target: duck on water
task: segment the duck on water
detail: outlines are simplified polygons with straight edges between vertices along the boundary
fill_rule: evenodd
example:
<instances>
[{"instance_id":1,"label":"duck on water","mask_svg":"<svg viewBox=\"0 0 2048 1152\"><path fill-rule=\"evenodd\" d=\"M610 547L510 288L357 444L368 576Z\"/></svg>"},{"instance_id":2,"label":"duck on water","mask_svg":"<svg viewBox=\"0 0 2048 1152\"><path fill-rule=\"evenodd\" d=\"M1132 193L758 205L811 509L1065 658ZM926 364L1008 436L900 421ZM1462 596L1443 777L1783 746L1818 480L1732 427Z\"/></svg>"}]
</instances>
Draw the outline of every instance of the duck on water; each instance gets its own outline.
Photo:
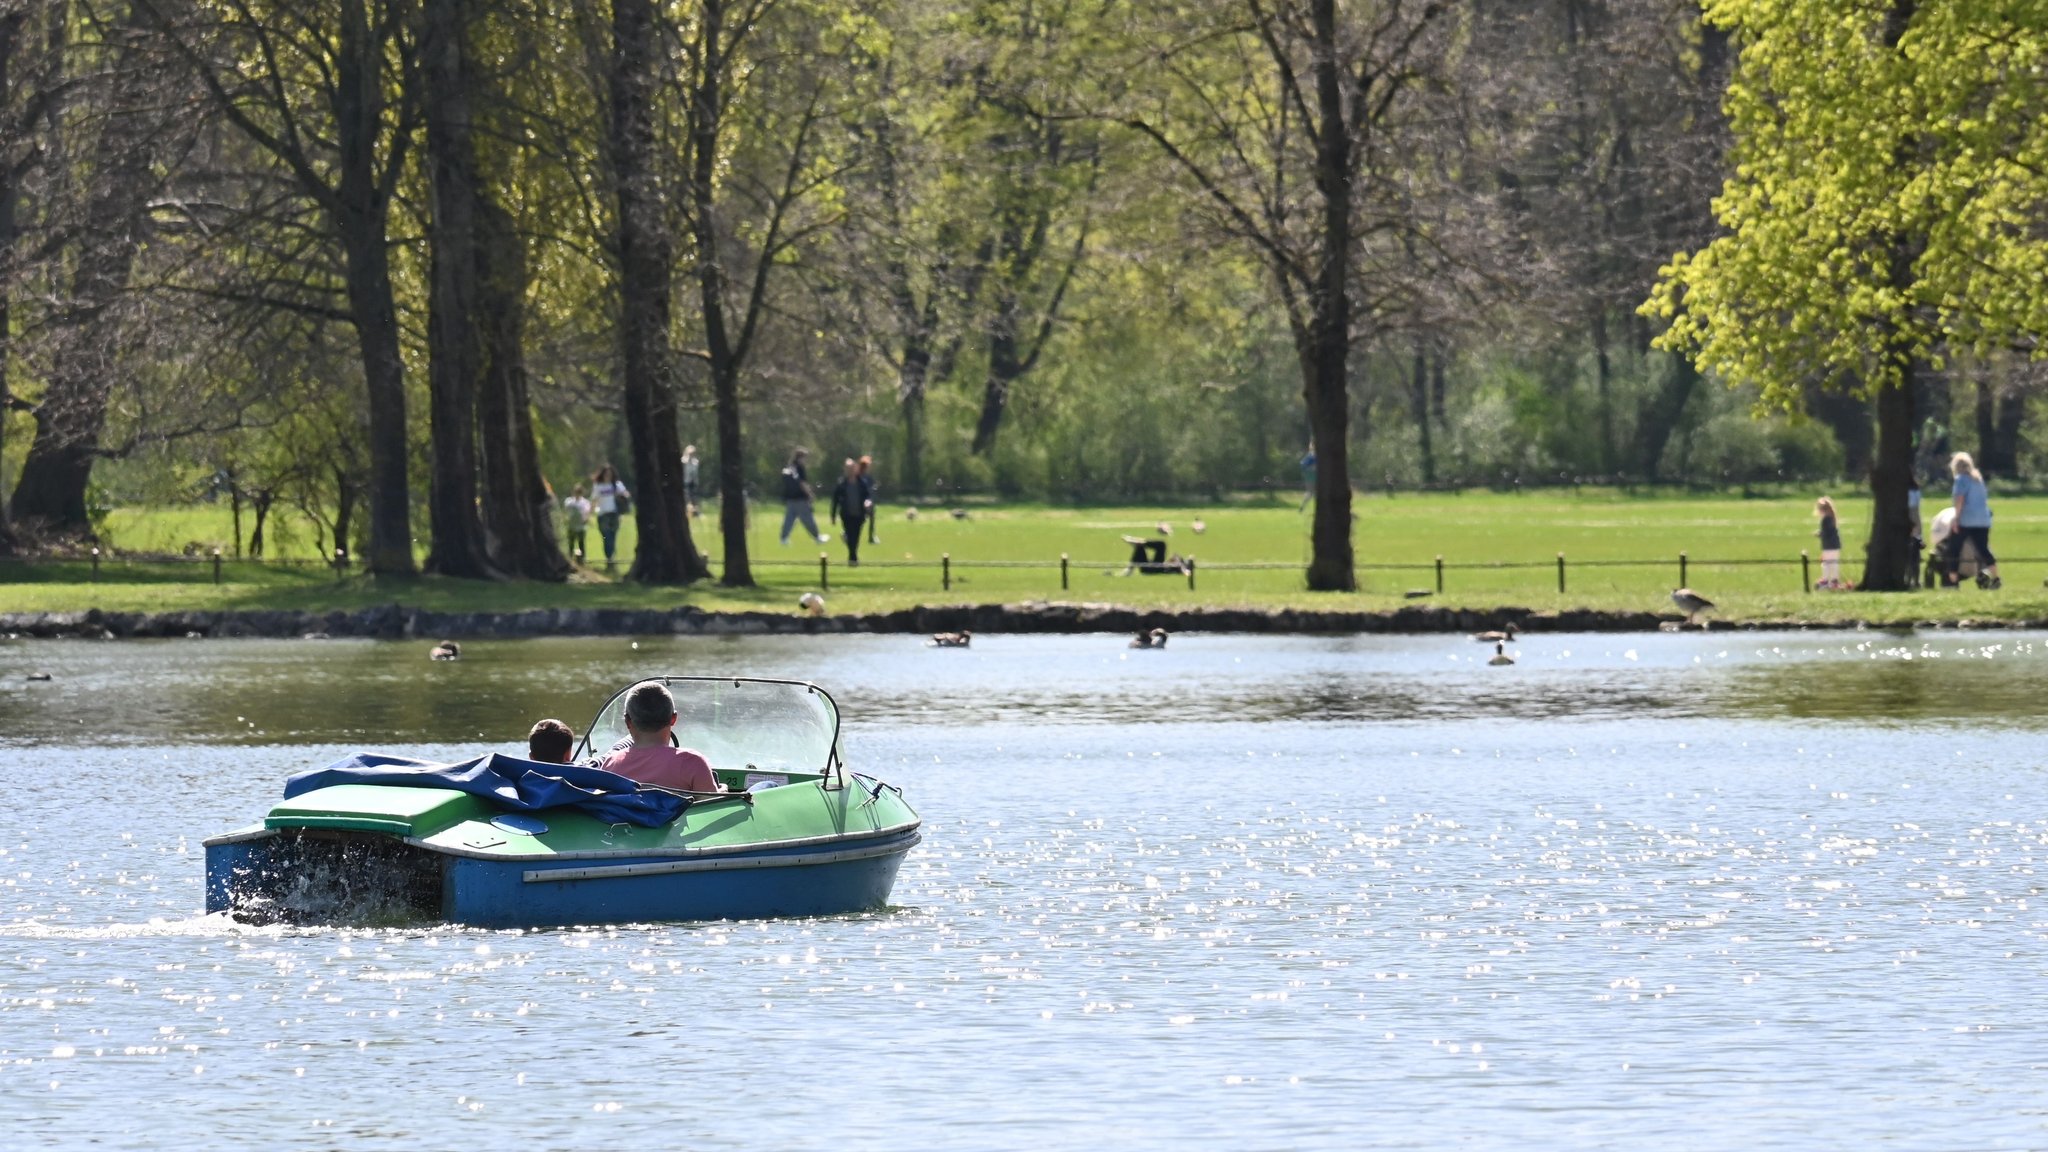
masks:
<instances>
[{"instance_id":1,"label":"duck on water","mask_svg":"<svg viewBox=\"0 0 2048 1152\"><path fill-rule=\"evenodd\" d=\"M671 736L708 760L718 791L687 791L644 784L594 766L599 755L634 741L625 706L634 684L621 689L600 709L567 765L494 754L450 765L363 753L293 777L261 821L206 841L206 908L245 919L329 922L438 920L502 927L843 914L885 907L902 859L920 840L920 819L896 787L845 765L837 705L819 685L771 678L654 677L673 694L677 719Z\"/></svg>"}]
</instances>

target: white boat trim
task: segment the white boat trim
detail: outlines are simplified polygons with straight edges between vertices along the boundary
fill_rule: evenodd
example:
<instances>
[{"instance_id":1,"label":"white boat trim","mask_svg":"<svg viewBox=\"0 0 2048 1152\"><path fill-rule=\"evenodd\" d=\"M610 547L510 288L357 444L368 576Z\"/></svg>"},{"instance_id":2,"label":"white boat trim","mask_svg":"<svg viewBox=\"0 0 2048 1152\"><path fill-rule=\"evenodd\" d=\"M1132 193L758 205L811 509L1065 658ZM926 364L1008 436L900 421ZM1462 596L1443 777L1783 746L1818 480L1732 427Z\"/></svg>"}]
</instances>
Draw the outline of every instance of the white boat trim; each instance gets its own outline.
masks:
<instances>
[{"instance_id":1,"label":"white boat trim","mask_svg":"<svg viewBox=\"0 0 2048 1152\"><path fill-rule=\"evenodd\" d=\"M512 854L473 850L414 837L405 838L405 842L429 851L451 856L505 863L524 862L660 857L680 857L695 858L791 849L888 837L915 830L921 826L921 818L890 826L785 839L703 847L684 846L636 848L629 846L598 850L584 850L555 853L532 853ZM445 829L434 836L443 835L451 829Z\"/></svg>"},{"instance_id":2,"label":"white boat trim","mask_svg":"<svg viewBox=\"0 0 2048 1152\"><path fill-rule=\"evenodd\" d=\"M631 878L695 872L822 865L849 862L905 852L921 841L921 834L914 832L907 838L835 851L760 857L734 857L728 856L621 865L527 870L522 873L523 883L538 883Z\"/></svg>"}]
</instances>

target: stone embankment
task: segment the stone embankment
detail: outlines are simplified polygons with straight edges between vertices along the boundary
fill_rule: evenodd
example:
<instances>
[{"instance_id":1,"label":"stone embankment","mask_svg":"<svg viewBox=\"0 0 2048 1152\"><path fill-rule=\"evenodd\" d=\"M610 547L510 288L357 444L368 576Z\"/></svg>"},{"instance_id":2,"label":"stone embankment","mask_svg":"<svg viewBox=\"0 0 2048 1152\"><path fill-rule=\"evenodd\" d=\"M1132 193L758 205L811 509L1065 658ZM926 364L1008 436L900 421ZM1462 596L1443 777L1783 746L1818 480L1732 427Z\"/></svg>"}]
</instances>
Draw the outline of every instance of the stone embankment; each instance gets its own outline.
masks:
<instances>
[{"instance_id":1,"label":"stone embankment","mask_svg":"<svg viewBox=\"0 0 2048 1152\"><path fill-rule=\"evenodd\" d=\"M1677 628L1676 615L1587 609L1543 612L1511 607L1480 610L1414 606L1379 612L1241 608L1138 609L1095 603L1026 602L1021 604L926 606L890 612L812 617L776 612L712 612L690 607L670 609L538 609L514 612L444 612L390 605L347 611L234 610L150 613L102 612L0 614L0 637L201 638L209 637L506 639L557 636L908 633L969 630L987 633L1092 633L1164 628L1170 631L1269 634L1442 633L1514 627L1528 632L1652 632ZM1863 627L1859 622L1711 621L1716 631ZM1922 622L1921 627L2048 627L2048 621Z\"/></svg>"}]
</instances>

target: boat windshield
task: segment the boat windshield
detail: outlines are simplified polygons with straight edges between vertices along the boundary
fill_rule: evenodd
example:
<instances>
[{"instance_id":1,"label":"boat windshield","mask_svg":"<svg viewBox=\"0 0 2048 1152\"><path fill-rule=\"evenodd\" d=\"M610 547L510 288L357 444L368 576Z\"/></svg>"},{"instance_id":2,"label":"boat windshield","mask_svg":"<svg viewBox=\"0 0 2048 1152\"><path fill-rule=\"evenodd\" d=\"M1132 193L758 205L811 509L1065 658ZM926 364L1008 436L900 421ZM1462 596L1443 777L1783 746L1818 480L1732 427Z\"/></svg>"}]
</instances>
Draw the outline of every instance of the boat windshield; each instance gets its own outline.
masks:
<instances>
[{"instance_id":1,"label":"boat windshield","mask_svg":"<svg viewBox=\"0 0 2048 1152\"><path fill-rule=\"evenodd\" d=\"M679 715L675 733L679 745L701 752L715 769L757 768L762 770L825 773L830 769L838 728L836 705L822 689L807 683L777 680L666 676L652 677L669 687ZM609 700L585 733L585 753L601 756L630 736L624 721L624 702L633 685L628 685Z\"/></svg>"}]
</instances>

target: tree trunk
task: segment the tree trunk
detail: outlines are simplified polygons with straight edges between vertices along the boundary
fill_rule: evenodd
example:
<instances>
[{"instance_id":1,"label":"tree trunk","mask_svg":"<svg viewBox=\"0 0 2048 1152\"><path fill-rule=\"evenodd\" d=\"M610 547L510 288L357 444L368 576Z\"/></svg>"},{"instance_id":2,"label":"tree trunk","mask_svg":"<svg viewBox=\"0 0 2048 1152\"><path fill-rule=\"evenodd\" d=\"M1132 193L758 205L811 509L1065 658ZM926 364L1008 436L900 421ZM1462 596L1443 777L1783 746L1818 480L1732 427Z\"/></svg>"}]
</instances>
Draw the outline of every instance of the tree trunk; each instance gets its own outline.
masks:
<instances>
[{"instance_id":1,"label":"tree trunk","mask_svg":"<svg viewBox=\"0 0 2048 1152\"><path fill-rule=\"evenodd\" d=\"M1607 317L1604 306L1593 311L1590 332L1595 354L1596 381L1602 472L1611 477L1618 471L1612 397L1612 371Z\"/></svg>"},{"instance_id":2,"label":"tree trunk","mask_svg":"<svg viewBox=\"0 0 2048 1152\"><path fill-rule=\"evenodd\" d=\"M726 315L726 271L719 254L716 171L725 110L722 83L727 64L721 39L725 6L721 0L704 0L699 45L698 73L690 95L692 225L697 248L696 270L715 409L721 501L720 526L724 555L721 584L737 587L753 587L746 529L745 458L739 390L742 354L735 346Z\"/></svg>"},{"instance_id":3,"label":"tree trunk","mask_svg":"<svg viewBox=\"0 0 2048 1152\"><path fill-rule=\"evenodd\" d=\"M1319 117L1314 176L1322 208L1319 263L1303 355L1305 401L1317 458L1317 489L1311 535L1312 557L1307 573L1308 588L1320 591L1352 591L1356 589L1348 458L1348 361L1352 304L1349 293L1354 165L1345 105L1345 82L1337 43L1336 0L1312 0L1315 86Z\"/></svg>"},{"instance_id":4,"label":"tree trunk","mask_svg":"<svg viewBox=\"0 0 2048 1152\"><path fill-rule=\"evenodd\" d=\"M655 94L662 81L659 39L652 0L614 0L610 147L618 205L623 399L633 458L635 523L639 538L628 579L655 584L682 583L709 575L692 539L681 484L681 465L669 347L672 258L665 206L655 166ZM699 262L717 259L714 252L699 252Z\"/></svg>"},{"instance_id":5,"label":"tree trunk","mask_svg":"<svg viewBox=\"0 0 2048 1152\"><path fill-rule=\"evenodd\" d=\"M446 576L486 579L503 575L491 562L478 509L476 428L482 316L477 282L481 260L475 219L479 184L473 136L466 26L469 14L464 0L425 0L421 43L427 167L431 191L431 269L428 328L431 465L429 499L432 539L426 569Z\"/></svg>"},{"instance_id":6,"label":"tree trunk","mask_svg":"<svg viewBox=\"0 0 2048 1152\"><path fill-rule=\"evenodd\" d=\"M12 409L10 361L11 351L11 303L13 298L14 262L17 225L17 190L12 165L0 163L0 461L4 461L5 434L7 421ZM25 15L18 10L0 16L0 110L12 107L12 66ZM0 556L12 556L20 549L7 506L4 472L0 472Z\"/></svg>"},{"instance_id":7,"label":"tree trunk","mask_svg":"<svg viewBox=\"0 0 2048 1152\"><path fill-rule=\"evenodd\" d=\"M335 547L343 552L342 560L344 564L352 557L355 547L352 535L354 512L357 495L354 480L344 469L336 468L334 472L337 496L337 508L334 524Z\"/></svg>"},{"instance_id":8,"label":"tree trunk","mask_svg":"<svg viewBox=\"0 0 2048 1152\"><path fill-rule=\"evenodd\" d=\"M2008 379L1999 391L1996 417L1991 441L1992 455L1998 461L2001 474L2010 480L2020 475L2020 453L2022 445L2022 431L2028 394L2018 381Z\"/></svg>"},{"instance_id":9,"label":"tree trunk","mask_svg":"<svg viewBox=\"0 0 2048 1152\"><path fill-rule=\"evenodd\" d=\"M260 559L264 557L265 549L265 531L268 515L275 499L275 494L267 489L259 489L254 496L254 523L249 540L247 554L252 559Z\"/></svg>"},{"instance_id":10,"label":"tree trunk","mask_svg":"<svg viewBox=\"0 0 2048 1152\"><path fill-rule=\"evenodd\" d=\"M901 486L905 495L922 495L924 482L923 463L925 440L925 403L930 354L929 349L919 347L906 350L904 361L899 371L899 395L904 434L904 449L900 479Z\"/></svg>"},{"instance_id":11,"label":"tree trunk","mask_svg":"<svg viewBox=\"0 0 2048 1152\"><path fill-rule=\"evenodd\" d=\"M416 571L410 527L405 393L399 332L382 220L356 219L347 235L345 280L364 371L368 405L368 454L370 459L368 569L379 575L410 575Z\"/></svg>"},{"instance_id":12,"label":"tree trunk","mask_svg":"<svg viewBox=\"0 0 2048 1152\"><path fill-rule=\"evenodd\" d=\"M1975 375L1974 415L1977 447L1976 462L1980 470L1987 475L2006 475L2006 466L1996 455L1996 413L1994 371L1991 365L1979 365Z\"/></svg>"},{"instance_id":13,"label":"tree trunk","mask_svg":"<svg viewBox=\"0 0 2048 1152\"><path fill-rule=\"evenodd\" d=\"M509 214L480 190L475 206L478 244L478 312L482 358L477 403L483 470L482 500L486 538L494 565L505 572L537 580L564 581L572 570L554 534L554 505L539 469L523 353L527 277L524 248Z\"/></svg>"},{"instance_id":14,"label":"tree trunk","mask_svg":"<svg viewBox=\"0 0 2048 1152\"><path fill-rule=\"evenodd\" d=\"M150 83L157 73L144 60L142 17L139 5L119 31L123 42L94 151L84 225L75 251L69 301L59 314L57 339L43 399L34 407L36 429L12 503L12 518L42 532L63 535L91 535L85 495L98 450L119 365L118 303L127 289L152 189L153 140L162 124L150 114Z\"/></svg>"},{"instance_id":15,"label":"tree trunk","mask_svg":"<svg viewBox=\"0 0 2048 1152\"><path fill-rule=\"evenodd\" d=\"M1411 389L1414 413L1418 431L1418 443L1423 484L1435 485L1436 471L1433 443L1430 395L1429 357L1423 339L1417 338L1413 352Z\"/></svg>"},{"instance_id":16,"label":"tree trunk","mask_svg":"<svg viewBox=\"0 0 2048 1152\"><path fill-rule=\"evenodd\" d=\"M1861 587L1864 591L1896 591L1909 589L1914 572L1913 521L1908 504L1909 485L1913 472L1916 423L1913 380L1919 366L1913 363L1904 370L1904 378L1885 387L1877 397L1878 426L1876 459L1869 476L1874 502L1873 528L1866 549L1866 565Z\"/></svg>"},{"instance_id":17,"label":"tree trunk","mask_svg":"<svg viewBox=\"0 0 2048 1152\"><path fill-rule=\"evenodd\" d=\"M1010 387L1023 374L1016 328L1020 301L1005 283L987 334L987 366L983 401L970 451L979 456L991 450L1006 409Z\"/></svg>"},{"instance_id":18,"label":"tree trunk","mask_svg":"<svg viewBox=\"0 0 2048 1152\"><path fill-rule=\"evenodd\" d=\"M1661 460L1672 434L1681 420L1684 410L1700 379L1697 367L1688 355L1674 354L1669 357L1670 368L1661 386L1642 412L1637 424L1637 455L1641 474L1653 481L1660 478Z\"/></svg>"}]
</instances>

